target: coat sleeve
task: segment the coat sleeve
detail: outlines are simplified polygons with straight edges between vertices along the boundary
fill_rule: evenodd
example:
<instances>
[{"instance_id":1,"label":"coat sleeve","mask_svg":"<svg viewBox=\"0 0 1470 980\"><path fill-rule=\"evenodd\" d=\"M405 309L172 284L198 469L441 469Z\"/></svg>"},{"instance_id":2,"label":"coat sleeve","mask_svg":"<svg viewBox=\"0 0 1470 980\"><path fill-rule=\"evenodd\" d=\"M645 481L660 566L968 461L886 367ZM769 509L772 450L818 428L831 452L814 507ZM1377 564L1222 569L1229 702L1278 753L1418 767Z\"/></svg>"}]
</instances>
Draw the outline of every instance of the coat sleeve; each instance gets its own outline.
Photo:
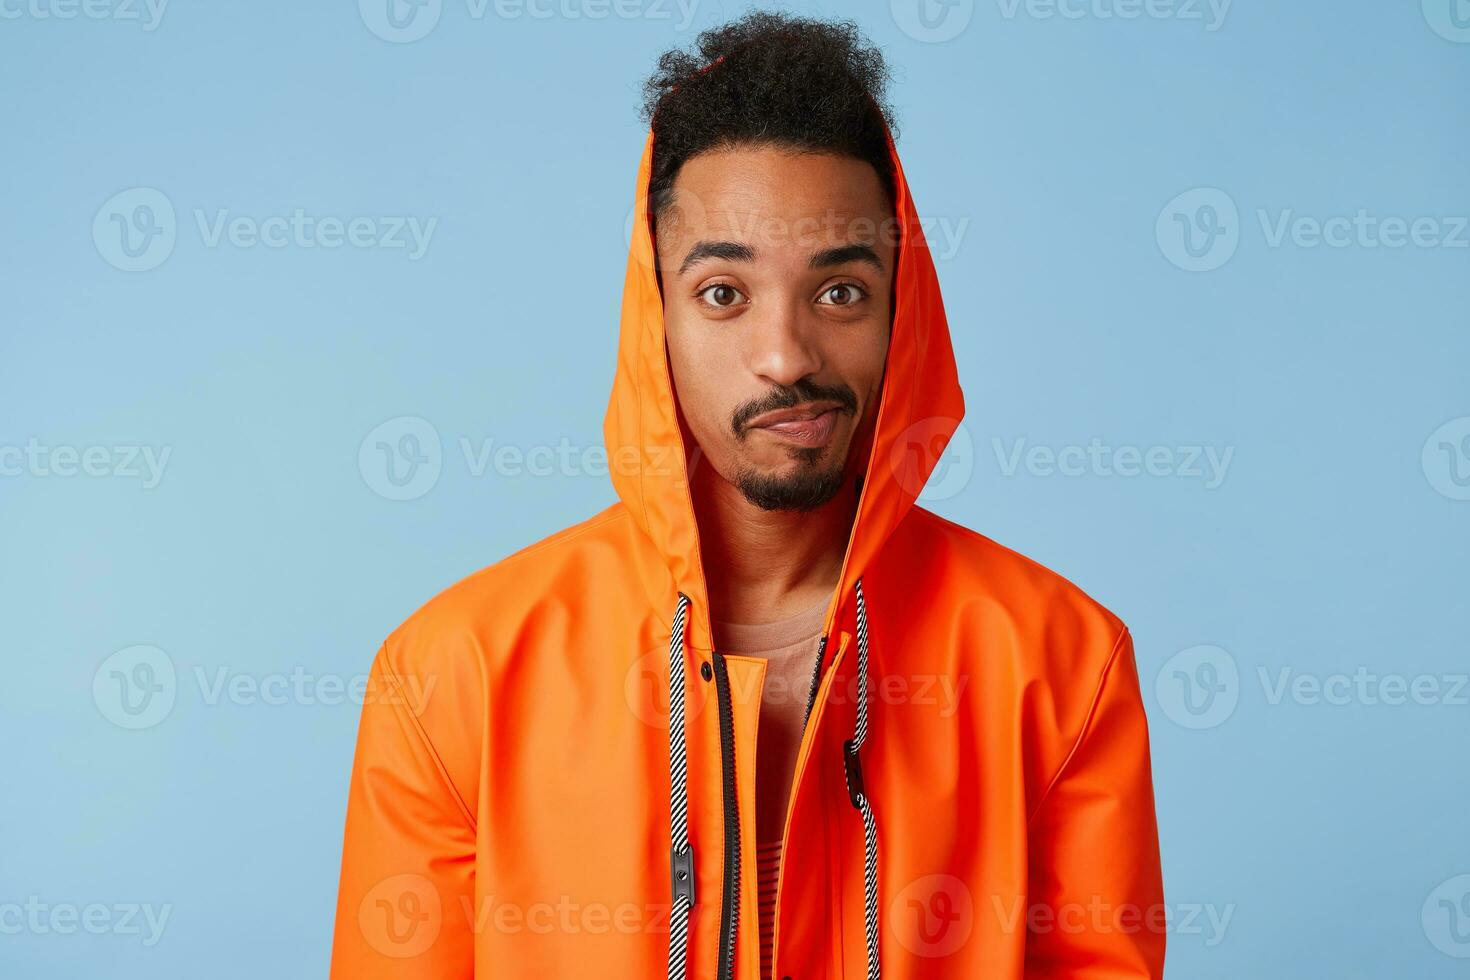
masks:
<instances>
[{"instance_id":1,"label":"coat sleeve","mask_svg":"<svg viewBox=\"0 0 1470 980\"><path fill-rule=\"evenodd\" d=\"M330 973L331 980L464 980L474 977L472 915L475 845L474 818L429 737L423 723L433 687L394 669L385 646L373 662L363 700L350 783Z\"/></svg>"},{"instance_id":2,"label":"coat sleeve","mask_svg":"<svg viewBox=\"0 0 1470 980\"><path fill-rule=\"evenodd\" d=\"M1030 980L1156 980L1163 976L1166 924L1147 728L1130 634L1125 628L1116 638L1080 735L1030 818L1030 897L1025 976Z\"/></svg>"}]
</instances>

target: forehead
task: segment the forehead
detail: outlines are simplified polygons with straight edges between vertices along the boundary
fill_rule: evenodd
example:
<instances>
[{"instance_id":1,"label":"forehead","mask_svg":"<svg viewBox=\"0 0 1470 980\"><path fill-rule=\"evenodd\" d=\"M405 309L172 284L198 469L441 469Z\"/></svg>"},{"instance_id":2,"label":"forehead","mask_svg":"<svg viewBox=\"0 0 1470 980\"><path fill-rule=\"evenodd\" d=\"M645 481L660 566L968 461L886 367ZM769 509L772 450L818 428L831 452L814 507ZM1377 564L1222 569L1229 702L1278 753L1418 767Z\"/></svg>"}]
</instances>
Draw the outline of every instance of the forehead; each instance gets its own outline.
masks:
<instances>
[{"instance_id":1,"label":"forehead","mask_svg":"<svg viewBox=\"0 0 1470 980\"><path fill-rule=\"evenodd\" d=\"M860 240L880 249L893 243L893 217L877 173L869 162L846 156L769 147L742 147L700 153L682 165L673 185L672 208L657 222L660 249L714 236L751 245L759 252L765 249L805 250Z\"/></svg>"}]
</instances>

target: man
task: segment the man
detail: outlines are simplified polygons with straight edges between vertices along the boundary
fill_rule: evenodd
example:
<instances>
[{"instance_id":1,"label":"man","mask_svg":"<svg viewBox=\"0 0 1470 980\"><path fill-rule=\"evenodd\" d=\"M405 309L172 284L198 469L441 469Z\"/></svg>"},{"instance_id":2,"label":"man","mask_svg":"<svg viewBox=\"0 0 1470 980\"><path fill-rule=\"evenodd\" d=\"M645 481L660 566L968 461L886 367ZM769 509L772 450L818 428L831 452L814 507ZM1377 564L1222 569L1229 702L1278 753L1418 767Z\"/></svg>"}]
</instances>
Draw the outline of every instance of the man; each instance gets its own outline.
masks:
<instances>
[{"instance_id":1,"label":"man","mask_svg":"<svg viewBox=\"0 0 1470 980\"><path fill-rule=\"evenodd\" d=\"M891 136L882 58L850 26L758 13L701 36L698 55L667 53L648 88L649 133L638 174L617 368L604 429L617 504L448 588L390 635L374 661L351 783L332 968L334 978L667 977L820 980L839 977L1158 978L1164 951L1162 896L1146 731L1130 636L1120 621L1059 576L914 504L964 410L936 276Z\"/></svg>"}]
</instances>

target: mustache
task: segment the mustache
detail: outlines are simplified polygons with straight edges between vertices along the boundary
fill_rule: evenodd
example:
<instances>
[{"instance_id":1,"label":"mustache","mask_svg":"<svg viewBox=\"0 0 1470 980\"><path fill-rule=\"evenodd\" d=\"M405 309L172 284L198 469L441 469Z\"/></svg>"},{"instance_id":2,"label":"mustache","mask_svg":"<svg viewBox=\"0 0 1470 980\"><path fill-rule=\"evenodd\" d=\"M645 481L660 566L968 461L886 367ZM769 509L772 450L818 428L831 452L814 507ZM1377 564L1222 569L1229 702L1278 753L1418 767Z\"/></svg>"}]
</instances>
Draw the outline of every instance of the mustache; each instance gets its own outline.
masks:
<instances>
[{"instance_id":1,"label":"mustache","mask_svg":"<svg viewBox=\"0 0 1470 980\"><path fill-rule=\"evenodd\" d=\"M778 385L764 396L746 403L736 410L731 421L731 428L737 438L744 439L749 421L763 413L794 407L804 403L818 401L830 401L838 404L838 410L850 415L857 411L856 395L849 386L840 383L832 385L819 384L809 379L802 379L791 386Z\"/></svg>"}]
</instances>

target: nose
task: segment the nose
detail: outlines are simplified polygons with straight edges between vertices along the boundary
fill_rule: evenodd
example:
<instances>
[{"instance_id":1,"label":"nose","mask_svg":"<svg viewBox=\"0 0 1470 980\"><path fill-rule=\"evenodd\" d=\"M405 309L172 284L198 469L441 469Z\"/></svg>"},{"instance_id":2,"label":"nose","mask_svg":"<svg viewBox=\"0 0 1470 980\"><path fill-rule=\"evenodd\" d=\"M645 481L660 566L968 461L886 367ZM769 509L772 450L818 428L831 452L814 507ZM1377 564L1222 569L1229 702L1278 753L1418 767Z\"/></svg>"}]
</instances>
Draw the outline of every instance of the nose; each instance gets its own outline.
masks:
<instances>
[{"instance_id":1,"label":"nose","mask_svg":"<svg viewBox=\"0 0 1470 980\"><path fill-rule=\"evenodd\" d=\"M789 386L804 378L819 373L824 363L813 333L814 325L804 322L799 315L787 310L780 310L750 325L748 364L753 373L771 384Z\"/></svg>"}]
</instances>

